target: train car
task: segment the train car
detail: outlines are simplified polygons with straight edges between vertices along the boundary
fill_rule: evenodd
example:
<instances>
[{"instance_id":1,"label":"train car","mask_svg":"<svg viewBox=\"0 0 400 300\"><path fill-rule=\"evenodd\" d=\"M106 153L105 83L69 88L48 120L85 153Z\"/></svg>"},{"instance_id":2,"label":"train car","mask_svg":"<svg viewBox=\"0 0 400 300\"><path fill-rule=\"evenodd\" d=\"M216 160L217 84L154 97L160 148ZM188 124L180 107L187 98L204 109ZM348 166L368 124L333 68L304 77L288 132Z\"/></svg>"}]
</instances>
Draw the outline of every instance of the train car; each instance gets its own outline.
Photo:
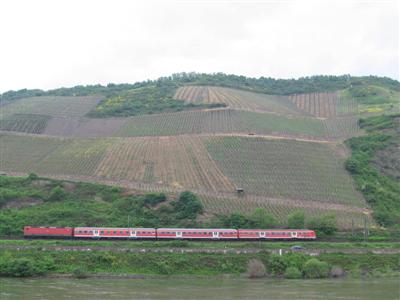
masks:
<instances>
[{"instance_id":1,"label":"train car","mask_svg":"<svg viewBox=\"0 0 400 300\"><path fill-rule=\"evenodd\" d=\"M184 228L157 228L157 238L160 239L238 239L238 234L236 229L202 229L196 228L198 229Z\"/></svg>"},{"instance_id":2,"label":"train car","mask_svg":"<svg viewBox=\"0 0 400 300\"><path fill-rule=\"evenodd\" d=\"M74 237L79 238L107 239L156 239L156 232L155 228L113 228L109 227L105 228L95 227L76 227L74 230Z\"/></svg>"},{"instance_id":3,"label":"train car","mask_svg":"<svg viewBox=\"0 0 400 300\"><path fill-rule=\"evenodd\" d=\"M39 227L25 226L24 229L24 237L29 238L72 238L73 236L73 228L71 227Z\"/></svg>"},{"instance_id":4,"label":"train car","mask_svg":"<svg viewBox=\"0 0 400 300\"><path fill-rule=\"evenodd\" d=\"M315 231L311 230L298 230L294 229L280 230L255 229L238 229L238 239L246 239L277 240L285 240L306 239L316 239Z\"/></svg>"}]
</instances>

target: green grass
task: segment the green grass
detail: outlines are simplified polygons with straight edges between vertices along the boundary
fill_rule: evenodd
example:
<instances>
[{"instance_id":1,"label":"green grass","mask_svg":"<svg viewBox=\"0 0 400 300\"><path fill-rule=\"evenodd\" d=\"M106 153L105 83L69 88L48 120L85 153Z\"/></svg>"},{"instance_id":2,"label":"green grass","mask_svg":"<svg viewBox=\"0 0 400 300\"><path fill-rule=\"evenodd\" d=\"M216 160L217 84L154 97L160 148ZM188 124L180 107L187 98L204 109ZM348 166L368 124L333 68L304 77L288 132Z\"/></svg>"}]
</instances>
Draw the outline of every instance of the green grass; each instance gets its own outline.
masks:
<instances>
[{"instance_id":1,"label":"green grass","mask_svg":"<svg viewBox=\"0 0 400 300\"><path fill-rule=\"evenodd\" d=\"M365 203L355 190L351 178L345 171L342 160L326 145L318 143L283 140L269 140L257 138L222 137L224 138L209 138L205 143L211 155L225 175L233 181L238 187L242 187L247 193L271 197L321 201L328 203L339 203L353 206L364 207Z\"/></svg>"},{"instance_id":2,"label":"green grass","mask_svg":"<svg viewBox=\"0 0 400 300\"><path fill-rule=\"evenodd\" d=\"M373 114L373 115L385 113L398 113L400 109L400 91L387 86L384 86L372 84L362 84L353 86L342 91L342 98L346 99L355 99L359 106L359 113L364 115Z\"/></svg>"},{"instance_id":3,"label":"green grass","mask_svg":"<svg viewBox=\"0 0 400 300\"><path fill-rule=\"evenodd\" d=\"M400 249L400 243L390 242L336 242L336 243L312 241L306 242L301 241L295 242L228 242L176 241L128 241L124 240L114 241L98 240L100 241L76 240L13 240L1 239L0 246L62 246L69 247L73 246L90 247L106 247L115 248L186 248L209 249L249 249L253 248L260 249L288 249L294 246L300 246L306 249L392 249Z\"/></svg>"}]
</instances>

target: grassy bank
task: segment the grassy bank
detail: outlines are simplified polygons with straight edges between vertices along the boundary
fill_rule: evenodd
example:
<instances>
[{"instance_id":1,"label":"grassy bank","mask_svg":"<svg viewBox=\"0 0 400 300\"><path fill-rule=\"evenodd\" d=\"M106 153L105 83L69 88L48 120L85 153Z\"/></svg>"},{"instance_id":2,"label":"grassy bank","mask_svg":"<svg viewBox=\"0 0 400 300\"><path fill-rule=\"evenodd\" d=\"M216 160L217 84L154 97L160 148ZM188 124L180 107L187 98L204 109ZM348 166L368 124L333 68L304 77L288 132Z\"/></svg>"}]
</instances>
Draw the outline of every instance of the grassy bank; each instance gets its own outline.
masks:
<instances>
[{"instance_id":1,"label":"grassy bank","mask_svg":"<svg viewBox=\"0 0 400 300\"><path fill-rule=\"evenodd\" d=\"M300 253L291 253L280 256L263 252L251 254L167 253L118 253L102 251L82 252L69 252L26 250L14 251L0 250L0 275L5 276L13 276L20 277L40 275L63 274L70 274L80 278L95 274L128 275L209 275L231 274L236 275L246 274L250 277L265 277L263 276L294 278L320 278L344 276L344 274L368 275L379 274L395 274L400 270L400 254L377 255L373 254L322 254L317 259L311 256Z\"/></svg>"},{"instance_id":2,"label":"grassy bank","mask_svg":"<svg viewBox=\"0 0 400 300\"><path fill-rule=\"evenodd\" d=\"M99 247L132 248L182 248L225 249L223 248L238 249L252 248L263 249L287 249L293 246L300 246L306 249L387 249L400 249L400 242L337 242L333 243L329 242L258 242L223 242L181 241L128 241L124 240L120 241L112 241L102 240L98 241L82 240L0 240L0 246L66 246Z\"/></svg>"}]
</instances>

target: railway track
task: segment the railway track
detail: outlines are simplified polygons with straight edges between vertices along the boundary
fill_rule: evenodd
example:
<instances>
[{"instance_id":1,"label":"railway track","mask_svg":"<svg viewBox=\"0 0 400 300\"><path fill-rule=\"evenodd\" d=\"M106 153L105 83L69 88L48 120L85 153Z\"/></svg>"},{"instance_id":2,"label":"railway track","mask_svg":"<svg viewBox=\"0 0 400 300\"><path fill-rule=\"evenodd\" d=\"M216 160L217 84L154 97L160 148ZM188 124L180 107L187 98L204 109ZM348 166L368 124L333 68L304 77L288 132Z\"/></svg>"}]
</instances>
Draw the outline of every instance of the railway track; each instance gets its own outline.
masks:
<instances>
[{"instance_id":1,"label":"railway track","mask_svg":"<svg viewBox=\"0 0 400 300\"><path fill-rule=\"evenodd\" d=\"M121 241L141 242L145 241L149 242L154 241L167 243L173 241L185 241L189 242L202 243L206 242L213 243L219 242L228 243L262 243L268 242L269 243L294 243L299 242L316 243L358 243L362 242L385 243L400 243L400 239L380 240L376 241L343 239L338 238L334 238L311 240L304 240L300 239L296 240L217 240L203 240L191 239L193 240L185 239L180 240L178 239L154 239L150 240L142 239L132 239L110 238L99 239L91 238L81 238L77 239L73 238L32 238L25 238L22 236L0 236L0 241L15 240L23 240L30 241L34 240L51 241L80 241L85 242L89 241L94 242L114 241L112 242Z\"/></svg>"}]
</instances>

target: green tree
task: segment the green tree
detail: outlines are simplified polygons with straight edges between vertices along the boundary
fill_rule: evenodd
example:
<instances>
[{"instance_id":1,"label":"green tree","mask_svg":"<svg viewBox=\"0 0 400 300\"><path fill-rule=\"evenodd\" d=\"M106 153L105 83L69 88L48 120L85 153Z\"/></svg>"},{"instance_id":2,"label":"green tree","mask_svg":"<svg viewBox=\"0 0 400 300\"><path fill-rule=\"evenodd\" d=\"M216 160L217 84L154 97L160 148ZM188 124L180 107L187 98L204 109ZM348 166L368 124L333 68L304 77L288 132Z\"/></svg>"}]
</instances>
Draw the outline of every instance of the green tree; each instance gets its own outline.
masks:
<instances>
[{"instance_id":1,"label":"green tree","mask_svg":"<svg viewBox=\"0 0 400 300\"><path fill-rule=\"evenodd\" d=\"M309 228L317 231L317 233L322 233L328 235L332 235L336 232L338 228L337 227L336 217L335 216L330 214L326 214L326 215L317 216L310 219L309 223L308 221L308 226Z\"/></svg>"},{"instance_id":2,"label":"green tree","mask_svg":"<svg viewBox=\"0 0 400 300\"><path fill-rule=\"evenodd\" d=\"M254 210L254 211L250 216L250 221L252 225L252 227L256 227L265 229L266 228L271 228L275 227L277 222L273 216L265 211L265 210L261 208L258 208Z\"/></svg>"},{"instance_id":3,"label":"green tree","mask_svg":"<svg viewBox=\"0 0 400 300\"><path fill-rule=\"evenodd\" d=\"M177 213L177 218L182 219L189 218L194 219L198 216L197 215L202 213L203 211L203 205L195 194L189 191L185 191L180 194L178 201L174 202L173 205Z\"/></svg>"},{"instance_id":4,"label":"green tree","mask_svg":"<svg viewBox=\"0 0 400 300\"><path fill-rule=\"evenodd\" d=\"M51 190L50 196L48 198L49 201L59 201L64 200L67 196L68 195L66 191L62 188L59 185Z\"/></svg>"},{"instance_id":5,"label":"green tree","mask_svg":"<svg viewBox=\"0 0 400 300\"><path fill-rule=\"evenodd\" d=\"M313 279L320 278L324 278L328 277L330 268L328 264L326 262L322 262L315 258L312 258L305 263L303 268L304 276L307 278Z\"/></svg>"},{"instance_id":6,"label":"green tree","mask_svg":"<svg viewBox=\"0 0 400 300\"><path fill-rule=\"evenodd\" d=\"M303 211L297 211L290 214L289 215L287 220L288 226L288 228L295 229L303 229L305 226L305 215Z\"/></svg>"}]
</instances>

